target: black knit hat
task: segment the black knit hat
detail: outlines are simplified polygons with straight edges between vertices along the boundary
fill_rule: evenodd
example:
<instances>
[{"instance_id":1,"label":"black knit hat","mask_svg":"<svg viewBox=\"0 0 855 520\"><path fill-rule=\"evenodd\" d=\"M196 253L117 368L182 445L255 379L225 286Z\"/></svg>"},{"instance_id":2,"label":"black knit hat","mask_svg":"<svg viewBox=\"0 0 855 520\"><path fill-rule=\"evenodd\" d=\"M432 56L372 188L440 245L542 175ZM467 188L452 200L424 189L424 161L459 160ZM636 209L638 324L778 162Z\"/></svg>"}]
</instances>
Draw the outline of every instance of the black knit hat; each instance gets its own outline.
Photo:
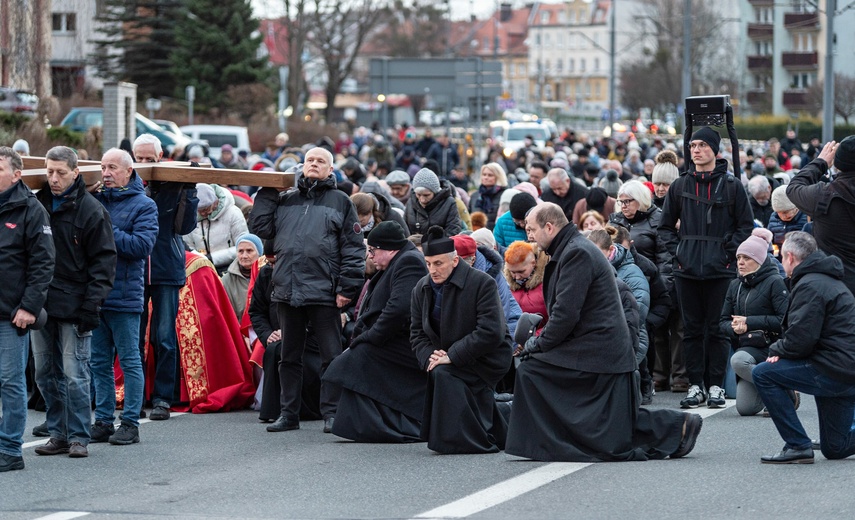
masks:
<instances>
[{"instance_id":1,"label":"black knit hat","mask_svg":"<svg viewBox=\"0 0 855 520\"><path fill-rule=\"evenodd\" d=\"M702 127L692 134L690 141L701 140L707 143L715 154L719 153L720 147L721 137L718 132L709 127Z\"/></svg>"},{"instance_id":2,"label":"black knit hat","mask_svg":"<svg viewBox=\"0 0 855 520\"><path fill-rule=\"evenodd\" d=\"M607 191L600 187L592 187L586 195L585 199L589 210L595 210L604 215L604 207L608 197Z\"/></svg>"},{"instance_id":3,"label":"black knit hat","mask_svg":"<svg viewBox=\"0 0 855 520\"><path fill-rule=\"evenodd\" d=\"M855 172L855 135L851 135L843 139L838 145L836 152L835 151L834 166L841 172Z\"/></svg>"},{"instance_id":4,"label":"black knit hat","mask_svg":"<svg viewBox=\"0 0 855 520\"><path fill-rule=\"evenodd\" d=\"M438 226L431 226L426 234L422 238L422 248L423 252L426 257L454 252L455 248L454 241L449 238L442 227Z\"/></svg>"},{"instance_id":5,"label":"black knit hat","mask_svg":"<svg viewBox=\"0 0 855 520\"><path fill-rule=\"evenodd\" d=\"M392 220L388 220L380 223L369 232L367 241L369 246L389 251L396 251L402 249L408 242L406 235L400 224Z\"/></svg>"},{"instance_id":6,"label":"black knit hat","mask_svg":"<svg viewBox=\"0 0 855 520\"><path fill-rule=\"evenodd\" d=\"M533 196L528 193L522 192L513 196L509 204L509 210L513 219L520 220L525 219L527 212L537 204Z\"/></svg>"}]
</instances>

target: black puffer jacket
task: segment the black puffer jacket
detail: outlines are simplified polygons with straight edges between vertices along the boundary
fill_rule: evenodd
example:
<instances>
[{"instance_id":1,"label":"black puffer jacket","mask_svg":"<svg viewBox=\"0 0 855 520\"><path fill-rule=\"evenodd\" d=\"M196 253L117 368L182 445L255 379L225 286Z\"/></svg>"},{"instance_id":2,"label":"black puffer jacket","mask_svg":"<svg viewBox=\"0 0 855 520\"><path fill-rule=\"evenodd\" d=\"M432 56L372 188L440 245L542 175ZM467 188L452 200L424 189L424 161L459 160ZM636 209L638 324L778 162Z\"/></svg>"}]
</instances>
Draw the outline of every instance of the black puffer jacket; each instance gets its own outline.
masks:
<instances>
[{"instance_id":1,"label":"black puffer jacket","mask_svg":"<svg viewBox=\"0 0 855 520\"><path fill-rule=\"evenodd\" d=\"M637 211L633 218L629 220L620 210L609 217L610 222L626 227L630 232L634 250L632 255L636 256L635 251L651 261L656 265L663 277L667 287L671 287L672 271L672 257L657 231L661 217L662 211L654 205L646 211Z\"/></svg>"},{"instance_id":2,"label":"black puffer jacket","mask_svg":"<svg viewBox=\"0 0 855 520\"><path fill-rule=\"evenodd\" d=\"M659 235L668 250L674 256L673 267L674 276L695 279L733 278L736 273L736 252L740 244L750 236L753 226L753 216L745 189L740 182L726 171L726 161L718 159L713 172L700 172L690 171L681 175L668 190L658 229Z\"/></svg>"},{"instance_id":3,"label":"black puffer jacket","mask_svg":"<svg viewBox=\"0 0 855 520\"><path fill-rule=\"evenodd\" d=\"M795 268L791 280L790 304L784 320L784 336L770 346L770 356L779 356L786 359L809 359L820 371L833 378L848 384L855 384L855 298L843 282L844 271L842 261L834 256L828 256L818 249Z\"/></svg>"},{"instance_id":4,"label":"black puffer jacket","mask_svg":"<svg viewBox=\"0 0 855 520\"><path fill-rule=\"evenodd\" d=\"M738 340L738 335L734 333L732 326L732 316L746 316L747 331L762 330L776 337L780 335L782 322L787 309L789 294L784 281L781 277L775 264L768 257L758 270L746 276L741 276L731 281L721 313L720 324L720 330L734 341Z\"/></svg>"},{"instance_id":5,"label":"black puffer jacket","mask_svg":"<svg viewBox=\"0 0 855 520\"><path fill-rule=\"evenodd\" d=\"M355 300L364 282L365 247L355 208L347 195L336 189L335 178L331 175L318 181L300 176L297 187L281 194L272 188L259 189L250 219L250 229L261 238L275 239L276 261L273 274L273 302L285 302L293 306L318 305L336 305L336 294Z\"/></svg>"},{"instance_id":6,"label":"black puffer jacket","mask_svg":"<svg viewBox=\"0 0 855 520\"><path fill-rule=\"evenodd\" d=\"M462 228L461 221L453 191L454 187L447 183L442 183L443 187L424 208L420 204L413 189L405 211L405 221L410 232L416 234L425 234L431 225L438 225L444 228L448 236L459 234Z\"/></svg>"}]
</instances>

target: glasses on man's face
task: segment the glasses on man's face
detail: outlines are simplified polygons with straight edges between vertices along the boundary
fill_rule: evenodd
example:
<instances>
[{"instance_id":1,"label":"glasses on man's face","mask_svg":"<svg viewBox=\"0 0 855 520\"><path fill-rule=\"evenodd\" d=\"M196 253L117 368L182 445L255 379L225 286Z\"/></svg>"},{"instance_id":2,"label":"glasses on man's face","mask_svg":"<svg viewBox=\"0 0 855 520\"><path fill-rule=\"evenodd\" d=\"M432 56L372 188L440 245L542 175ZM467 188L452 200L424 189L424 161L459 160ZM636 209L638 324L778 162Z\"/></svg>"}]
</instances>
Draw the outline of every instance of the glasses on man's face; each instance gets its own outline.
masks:
<instances>
[{"instance_id":1,"label":"glasses on man's face","mask_svg":"<svg viewBox=\"0 0 855 520\"><path fill-rule=\"evenodd\" d=\"M631 203L635 201L635 199L631 198L627 198L625 199L618 199L616 202L622 207L626 207Z\"/></svg>"},{"instance_id":2,"label":"glasses on man's face","mask_svg":"<svg viewBox=\"0 0 855 520\"><path fill-rule=\"evenodd\" d=\"M367 249L368 256L373 257L378 249L379 248L369 246Z\"/></svg>"}]
</instances>

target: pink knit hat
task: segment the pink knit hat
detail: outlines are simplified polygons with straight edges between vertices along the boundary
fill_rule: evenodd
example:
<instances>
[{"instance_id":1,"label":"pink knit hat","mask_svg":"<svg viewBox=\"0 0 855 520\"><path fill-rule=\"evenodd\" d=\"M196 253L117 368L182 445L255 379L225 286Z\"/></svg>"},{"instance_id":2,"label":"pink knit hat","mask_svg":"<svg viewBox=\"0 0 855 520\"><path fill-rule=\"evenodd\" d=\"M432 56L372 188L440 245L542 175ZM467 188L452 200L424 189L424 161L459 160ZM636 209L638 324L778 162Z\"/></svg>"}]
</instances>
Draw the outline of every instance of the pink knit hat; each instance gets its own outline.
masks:
<instances>
[{"instance_id":1,"label":"pink knit hat","mask_svg":"<svg viewBox=\"0 0 855 520\"><path fill-rule=\"evenodd\" d=\"M768 243L762 238L752 235L747 238L739 247L737 251L737 255L743 255L747 256L759 264L763 264L767 257Z\"/></svg>"},{"instance_id":2,"label":"pink knit hat","mask_svg":"<svg viewBox=\"0 0 855 520\"><path fill-rule=\"evenodd\" d=\"M772 232L768 229L759 227L752 230L752 235L759 237L765 240L767 244L771 244L774 236Z\"/></svg>"}]
</instances>

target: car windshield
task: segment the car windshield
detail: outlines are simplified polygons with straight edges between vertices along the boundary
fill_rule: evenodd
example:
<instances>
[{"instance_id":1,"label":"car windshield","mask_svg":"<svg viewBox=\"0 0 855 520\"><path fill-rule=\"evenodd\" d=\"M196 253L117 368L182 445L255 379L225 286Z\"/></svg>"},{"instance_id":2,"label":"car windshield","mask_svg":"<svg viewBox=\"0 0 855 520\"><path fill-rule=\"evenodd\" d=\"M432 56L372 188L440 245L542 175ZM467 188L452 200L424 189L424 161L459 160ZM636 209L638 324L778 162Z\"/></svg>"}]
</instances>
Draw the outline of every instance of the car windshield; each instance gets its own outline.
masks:
<instances>
[{"instance_id":1,"label":"car windshield","mask_svg":"<svg viewBox=\"0 0 855 520\"><path fill-rule=\"evenodd\" d=\"M32 105L38 105L38 96L31 93L18 91L16 94L17 99L22 103Z\"/></svg>"},{"instance_id":2,"label":"car windshield","mask_svg":"<svg viewBox=\"0 0 855 520\"><path fill-rule=\"evenodd\" d=\"M214 148L221 147L225 144L229 144L236 148L238 145L237 135L207 133L200 133L199 138L208 142L209 146Z\"/></svg>"},{"instance_id":3,"label":"car windshield","mask_svg":"<svg viewBox=\"0 0 855 520\"><path fill-rule=\"evenodd\" d=\"M512 128L508 130L508 134L507 141L523 141L529 134L536 140L544 141L549 137L546 129L537 127L527 127L525 128Z\"/></svg>"}]
</instances>

